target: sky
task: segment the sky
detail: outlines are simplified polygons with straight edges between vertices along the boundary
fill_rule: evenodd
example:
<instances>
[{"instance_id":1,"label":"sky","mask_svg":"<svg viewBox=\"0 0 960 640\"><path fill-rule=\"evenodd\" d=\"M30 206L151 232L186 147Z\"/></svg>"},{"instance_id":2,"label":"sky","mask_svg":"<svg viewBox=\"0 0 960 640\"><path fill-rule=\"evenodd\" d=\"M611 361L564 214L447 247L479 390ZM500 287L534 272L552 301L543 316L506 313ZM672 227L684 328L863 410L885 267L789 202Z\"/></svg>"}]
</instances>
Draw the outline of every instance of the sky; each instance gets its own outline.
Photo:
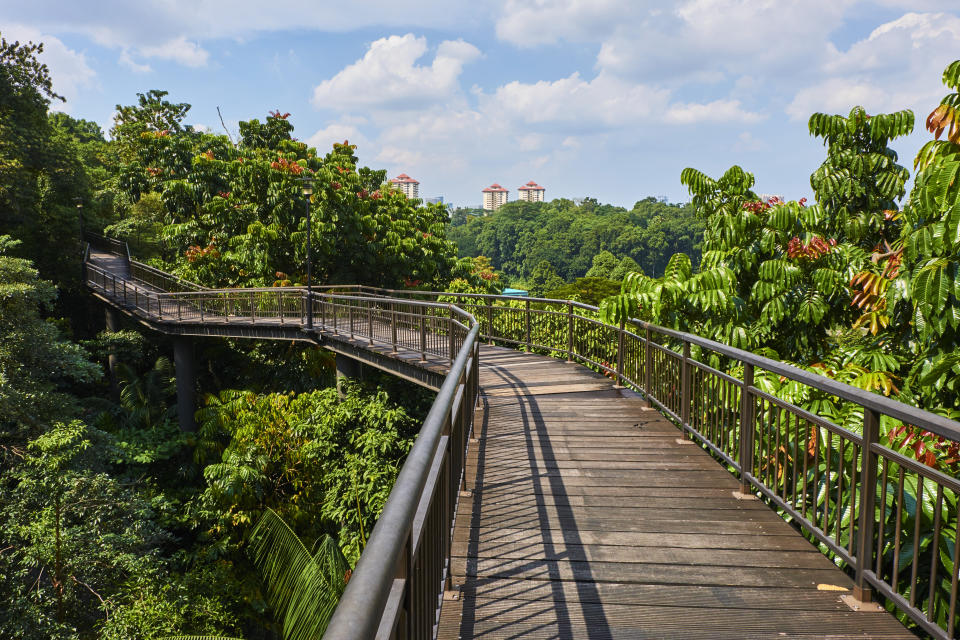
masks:
<instances>
[{"instance_id":1,"label":"sky","mask_svg":"<svg viewBox=\"0 0 960 640\"><path fill-rule=\"evenodd\" d=\"M588 197L627 207L648 195L682 202L690 199L678 176L689 165L716 177L735 163L756 175L756 192L812 199L808 176L826 157L822 142L807 135L807 120L814 111L846 114L856 104L873 113L912 108L918 121L913 135L892 143L908 169L919 147L930 138L923 121L947 91L940 82L943 67L960 56L960 0L421 0L259 1L241 0L29 0L0 0L0 34L8 40L42 41L56 89L67 101L53 107L109 128L117 104L133 104L139 91L166 89L172 101L192 104L186 122L222 133L218 105L227 129L236 137L238 121L266 117L271 109L290 113L296 136L325 152L335 140L355 143L361 164L418 179L422 197L440 196L453 205L478 206L483 188L497 181L516 199L517 187L533 180L545 187L547 199Z\"/></svg>"}]
</instances>

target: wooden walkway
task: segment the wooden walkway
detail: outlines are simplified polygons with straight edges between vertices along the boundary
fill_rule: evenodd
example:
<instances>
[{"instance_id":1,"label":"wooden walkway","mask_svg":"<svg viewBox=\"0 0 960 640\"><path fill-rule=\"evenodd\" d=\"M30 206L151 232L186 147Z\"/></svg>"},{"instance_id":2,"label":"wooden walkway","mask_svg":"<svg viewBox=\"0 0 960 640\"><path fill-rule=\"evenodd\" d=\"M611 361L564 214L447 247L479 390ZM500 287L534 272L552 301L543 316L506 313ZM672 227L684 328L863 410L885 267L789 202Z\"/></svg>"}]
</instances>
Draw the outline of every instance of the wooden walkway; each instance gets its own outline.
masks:
<instances>
[{"instance_id":1,"label":"wooden walkway","mask_svg":"<svg viewBox=\"0 0 960 640\"><path fill-rule=\"evenodd\" d=\"M857 609L850 599L853 582L767 505L753 497L740 495L738 481L699 446L681 438L680 431L633 392L615 388L612 380L578 365L499 347L480 347L481 410L475 421L455 523L451 562L454 590L442 603L437 638L517 638L606 639L625 638L796 639L915 638L891 615L874 606ZM338 336L319 326L326 347L370 353L426 371L441 381L450 361L435 354L421 362L421 353L362 338ZM284 325L280 318L201 317L200 323L228 327L249 338L260 325ZM130 278L125 260L99 251L91 260L120 278ZM158 292L152 287L126 279L126 286L140 294ZM124 308L148 324L156 320L137 309ZM285 325L300 330L299 317Z\"/></svg>"},{"instance_id":2,"label":"wooden walkway","mask_svg":"<svg viewBox=\"0 0 960 640\"><path fill-rule=\"evenodd\" d=\"M762 501L737 495L738 481L700 447L680 438L680 431L631 392L615 389L611 381L578 365L496 347L482 347L480 360L484 410L476 420L466 471L467 492L461 496L454 532L453 571L460 598L444 600L438 632L438 638L915 638L891 614L879 611L853 610L844 601L854 583Z\"/></svg>"}]
</instances>

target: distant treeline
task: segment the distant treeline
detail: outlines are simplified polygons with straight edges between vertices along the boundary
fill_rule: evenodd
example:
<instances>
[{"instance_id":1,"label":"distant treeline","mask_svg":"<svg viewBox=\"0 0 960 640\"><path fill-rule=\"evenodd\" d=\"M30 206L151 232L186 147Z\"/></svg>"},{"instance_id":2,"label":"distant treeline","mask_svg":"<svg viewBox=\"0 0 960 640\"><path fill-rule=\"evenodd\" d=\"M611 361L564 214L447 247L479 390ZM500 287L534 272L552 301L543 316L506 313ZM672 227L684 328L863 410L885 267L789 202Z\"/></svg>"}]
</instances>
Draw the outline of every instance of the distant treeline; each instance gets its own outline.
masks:
<instances>
[{"instance_id":1,"label":"distant treeline","mask_svg":"<svg viewBox=\"0 0 960 640\"><path fill-rule=\"evenodd\" d=\"M661 275L672 254L680 252L690 255L694 262L699 262L699 247L704 227L689 204L674 204L648 197L635 203L632 209L599 203L596 199L586 198L580 203L565 198L541 203L509 202L494 213L484 216L481 211L458 209L453 212L448 237L457 243L460 257L488 256L495 269L514 279L528 279L543 260L549 262L560 277L569 282L586 274L592 265L594 256L607 250L619 259L630 257L648 276Z\"/></svg>"}]
</instances>

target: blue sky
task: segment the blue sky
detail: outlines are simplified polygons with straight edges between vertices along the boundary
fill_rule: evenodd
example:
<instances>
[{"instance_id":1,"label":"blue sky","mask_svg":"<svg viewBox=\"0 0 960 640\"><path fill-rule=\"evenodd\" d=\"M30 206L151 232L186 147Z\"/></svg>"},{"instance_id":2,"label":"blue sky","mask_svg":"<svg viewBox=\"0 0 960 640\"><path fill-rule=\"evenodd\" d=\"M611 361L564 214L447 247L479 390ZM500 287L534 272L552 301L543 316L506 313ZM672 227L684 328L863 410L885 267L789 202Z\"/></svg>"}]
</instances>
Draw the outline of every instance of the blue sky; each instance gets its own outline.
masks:
<instances>
[{"instance_id":1,"label":"blue sky","mask_svg":"<svg viewBox=\"0 0 960 640\"><path fill-rule=\"evenodd\" d=\"M357 0L268 3L245 0L33 1L0 4L0 32L5 38L46 42L44 57L66 102L56 108L109 127L115 105L135 102L137 91L168 89L173 100L193 104L187 122L221 132L216 106L235 135L239 119L264 118L270 109L291 112L296 135L325 151L334 140L356 142L361 163L419 179L422 194L465 205L479 204L481 189L495 181L512 190L532 179L546 187L547 198L588 196L626 206L648 195L687 200L678 175L689 165L715 175L736 163L757 175L757 191L810 198L809 175L824 158L823 146L805 132L812 111L846 113L857 103L874 112L913 108L918 124L914 134L893 144L906 167L927 138L922 121L946 91L939 81L944 66L960 56L960 5L932 0L575 0L407 1Z\"/></svg>"}]
</instances>

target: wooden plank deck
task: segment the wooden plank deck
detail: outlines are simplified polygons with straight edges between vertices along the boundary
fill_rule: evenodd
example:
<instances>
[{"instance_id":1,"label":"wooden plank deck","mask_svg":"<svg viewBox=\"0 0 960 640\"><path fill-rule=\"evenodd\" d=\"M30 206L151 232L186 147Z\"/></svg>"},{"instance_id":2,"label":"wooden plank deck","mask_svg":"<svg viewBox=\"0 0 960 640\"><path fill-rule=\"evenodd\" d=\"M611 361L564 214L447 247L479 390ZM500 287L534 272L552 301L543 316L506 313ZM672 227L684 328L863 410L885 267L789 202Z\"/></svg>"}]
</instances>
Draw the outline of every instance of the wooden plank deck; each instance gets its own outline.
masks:
<instances>
[{"instance_id":1,"label":"wooden plank deck","mask_svg":"<svg viewBox=\"0 0 960 640\"><path fill-rule=\"evenodd\" d=\"M737 499L738 482L700 447L682 439L679 430L630 391L614 389L612 381L581 366L501 348L482 347L481 364L484 410L475 424L464 481L471 494L461 497L454 532L452 570L461 598L443 601L438 638L915 638L887 612L852 610L840 597L851 593L852 581L765 504L755 499Z\"/></svg>"}]
</instances>

